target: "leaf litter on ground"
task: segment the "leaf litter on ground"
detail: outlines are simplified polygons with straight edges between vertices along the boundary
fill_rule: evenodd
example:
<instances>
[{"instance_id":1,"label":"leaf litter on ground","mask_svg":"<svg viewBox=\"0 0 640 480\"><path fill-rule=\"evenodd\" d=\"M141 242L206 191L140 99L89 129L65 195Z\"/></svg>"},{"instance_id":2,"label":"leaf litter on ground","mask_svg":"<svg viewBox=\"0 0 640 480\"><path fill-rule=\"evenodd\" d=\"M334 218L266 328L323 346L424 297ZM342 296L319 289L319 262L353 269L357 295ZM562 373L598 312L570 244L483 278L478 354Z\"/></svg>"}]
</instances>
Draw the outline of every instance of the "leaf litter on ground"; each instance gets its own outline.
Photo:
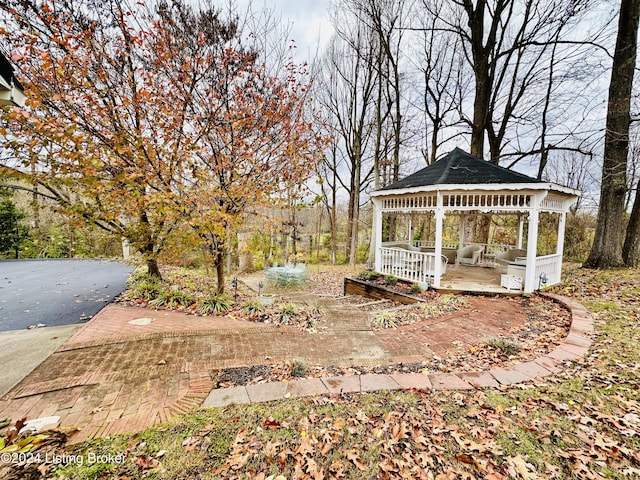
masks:
<instances>
[{"instance_id":1,"label":"leaf litter on ground","mask_svg":"<svg viewBox=\"0 0 640 480\"><path fill-rule=\"evenodd\" d=\"M564 369L550 377L507 387L467 391L393 391L364 394L341 394L193 411L167 424L133 435L90 441L77 446L59 445L56 452L82 455L95 450L123 453L128 461L102 469L99 478L186 478L257 479L498 479L640 479L640 362L640 339L637 314L640 301L640 275L637 269L605 272L577 269L555 291L582 301L597 318L593 345L584 358L564 364ZM60 478L98 478L89 466L58 466L54 473ZM2 478L46 478L24 475L20 465L10 465ZM146 460L162 458L157 465Z\"/></svg>"}]
</instances>

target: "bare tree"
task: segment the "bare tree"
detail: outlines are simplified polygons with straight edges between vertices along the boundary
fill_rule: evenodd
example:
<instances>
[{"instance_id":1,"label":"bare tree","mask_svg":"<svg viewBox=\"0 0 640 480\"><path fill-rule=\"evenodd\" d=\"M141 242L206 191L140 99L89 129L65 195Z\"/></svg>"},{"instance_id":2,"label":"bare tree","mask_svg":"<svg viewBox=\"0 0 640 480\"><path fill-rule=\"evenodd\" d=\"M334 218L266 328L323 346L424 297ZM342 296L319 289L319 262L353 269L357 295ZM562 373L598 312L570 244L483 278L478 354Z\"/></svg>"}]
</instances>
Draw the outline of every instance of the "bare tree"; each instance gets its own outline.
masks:
<instances>
[{"instance_id":1,"label":"bare tree","mask_svg":"<svg viewBox=\"0 0 640 480\"><path fill-rule=\"evenodd\" d=\"M640 0L621 0L618 28L609 92L600 201L594 242L585 266L600 268L616 267L624 264L622 253L624 226L624 206L627 189L627 167L629 148L629 138L631 95L636 62L638 25L640 14ZM640 206L634 205L631 220L629 224L624 252L630 263L637 262L637 257L640 247L638 236L640 232Z\"/></svg>"},{"instance_id":2,"label":"bare tree","mask_svg":"<svg viewBox=\"0 0 640 480\"><path fill-rule=\"evenodd\" d=\"M538 121L541 104L531 93L540 89L548 75L546 58L550 55L552 46L560 43L573 44L561 35L564 26L578 18L585 8L587 1L551 0L543 2L532 0L497 0L489 2L466 0L457 0L439 5L436 11L430 3L424 2L425 6L438 20L431 28L439 32L453 33L460 38L464 56L474 76L474 95L472 116L466 118L471 128L470 150L473 155L484 158L485 142L489 145L490 162L498 163L505 147L510 141L508 132L514 132L517 128Z\"/></svg>"},{"instance_id":3,"label":"bare tree","mask_svg":"<svg viewBox=\"0 0 640 480\"><path fill-rule=\"evenodd\" d=\"M337 243L337 224L338 180L338 169L336 153L337 148L335 141L328 149L329 153L319 167L320 186L322 194L322 200L325 208L328 214L330 230L330 260L333 265L336 265Z\"/></svg>"},{"instance_id":4,"label":"bare tree","mask_svg":"<svg viewBox=\"0 0 640 480\"><path fill-rule=\"evenodd\" d=\"M399 177L400 165L400 151L403 138L402 131L403 125L402 76L400 63L403 38L403 25L406 14L405 10L407 2L403 0L350 0L359 11L362 19L377 38L378 48L376 66L378 70L378 97L376 103L378 111L386 111L390 122L391 138L391 147L392 181L397 181ZM387 116L378 115L375 127L377 140L381 138ZM374 152L375 166L378 166L377 162L381 157L379 147L380 142L376 142L376 148ZM379 181L377 177L374 181L377 189Z\"/></svg>"},{"instance_id":5,"label":"bare tree","mask_svg":"<svg viewBox=\"0 0 640 480\"><path fill-rule=\"evenodd\" d=\"M351 18L343 18L343 22L351 22L348 26L343 24L343 31L331 40L325 56L323 81L320 87L320 100L335 121L335 132L333 136L340 140L335 151L336 158L331 159L327 166L334 171L339 182L349 195L348 210L348 220L350 228L348 246L350 263L355 265L357 256L360 196L364 184L370 180L373 171L372 167L365 167L368 159L368 148L372 139L372 108L375 97L376 72L372 65L375 49L375 40L359 21L354 24ZM348 178L344 178L344 171L348 172Z\"/></svg>"},{"instance_id":6,"label":"bare tree","mask_svg":"<svg viewBox=\"0 0 640 480\"><path fill-rule=\"evenodd\" d=\"M418 66L423 82L422 104L427 121L425 126L424 147L422 152L427 164L433 164L437 159L439 146L462 133L458 127L462 124L462 105L468 83L465 78L462 50L459 36L446 32L441 31L437 28L438 20L437 16L429 16L423 20L430 27L423 29L421 50L418 56ZM428 12L428 6L433 3L429 0L422 0L421 5L422 10ZM443 137L444 132L453 128L452 133Z\"/></svg>"},{"instance_id":7,"label":"bare tree","mask_svg":"<svg viewBox=\"0 0 640 480\"><path fill-rule=\"evenodd\" d=\"M590 170L593 160L590 155L584 155L577 152L562 151L556 155L552 155L549 159L548 166L542 178L566 186L585 192L592 191L596 183ZM580 197L570 209L571 213L575 214L590 199L586 197Z\"/></svg>"}]
</instances>

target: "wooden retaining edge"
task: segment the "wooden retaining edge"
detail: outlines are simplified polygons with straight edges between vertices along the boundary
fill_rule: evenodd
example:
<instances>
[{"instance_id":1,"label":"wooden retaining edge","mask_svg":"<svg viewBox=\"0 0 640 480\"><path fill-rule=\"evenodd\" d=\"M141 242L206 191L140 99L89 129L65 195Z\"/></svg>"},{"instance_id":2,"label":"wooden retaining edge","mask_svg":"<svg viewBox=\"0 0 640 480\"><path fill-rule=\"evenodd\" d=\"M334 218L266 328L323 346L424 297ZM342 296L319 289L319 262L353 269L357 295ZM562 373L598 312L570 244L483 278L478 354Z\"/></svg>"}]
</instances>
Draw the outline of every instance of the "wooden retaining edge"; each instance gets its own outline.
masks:
<instances>
[{"instance_id":1,"label":"wooden retaining edge","mask_svg":"<svg viewBox=\"0 0 640 480\"><path fill-rule=\"evenodd\" d=\"M346 277L344 280L344 295L359 295L378 300L390 300L407 305L423 302L424 300L413 296L393 291L384 287L371 284L367 282L352 278Z\"/></svg>"}]
</instances>

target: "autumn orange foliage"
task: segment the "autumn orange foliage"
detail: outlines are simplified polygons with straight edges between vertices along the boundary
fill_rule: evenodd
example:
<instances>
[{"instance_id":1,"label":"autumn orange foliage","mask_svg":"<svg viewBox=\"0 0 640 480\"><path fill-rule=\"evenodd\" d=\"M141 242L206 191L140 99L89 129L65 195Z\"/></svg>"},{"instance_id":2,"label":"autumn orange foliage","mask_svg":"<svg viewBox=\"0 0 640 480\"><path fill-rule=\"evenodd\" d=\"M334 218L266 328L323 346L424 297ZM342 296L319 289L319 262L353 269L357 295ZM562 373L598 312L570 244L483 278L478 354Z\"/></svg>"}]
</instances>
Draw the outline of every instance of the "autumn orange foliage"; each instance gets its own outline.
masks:
<instances>
[{"instance_id":1,"label":"autumn orange foliage","mask_svg":"<svg viewBox=\"0 0 640 480\"><path fill-rule=\"evenodd\" d=\"M323 140L313 132L314 113L307 94L310 81L306 68L287 60L274 68L251 43L252 36L241 30L238 18L225 18L213 8L206 10L175 0L147 4L107 0L88 0L76 2L2 0L6 26L0 28L1 41L8 46L29 97L26 108L1 113L6 121L0 132L15 157L3 167L46 187L47 194L57 199L63 211L121 235L145 258L151 272L159 274L156 261L169 235L184 231L182 238L204 243L220 273L228 236L242 221L248 206L271 201L295 185L301 185L309 178L322 152Z\"/></svg>"}]
</instances>

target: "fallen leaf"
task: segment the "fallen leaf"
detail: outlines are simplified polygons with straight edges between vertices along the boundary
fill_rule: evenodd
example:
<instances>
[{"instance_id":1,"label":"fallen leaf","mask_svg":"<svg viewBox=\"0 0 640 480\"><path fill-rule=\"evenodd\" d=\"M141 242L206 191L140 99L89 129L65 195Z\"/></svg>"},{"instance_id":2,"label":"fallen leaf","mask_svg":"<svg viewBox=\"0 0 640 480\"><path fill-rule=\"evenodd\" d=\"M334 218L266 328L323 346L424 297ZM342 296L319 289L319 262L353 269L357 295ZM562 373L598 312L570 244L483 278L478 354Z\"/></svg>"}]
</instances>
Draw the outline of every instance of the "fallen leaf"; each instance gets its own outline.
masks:
<instances>
[{"instance_id":1,"label":"fallen leaf","mask_svg":"<svg viewBox=\"0 0 640 480\"><path fill-rule=\"evenodd\" d=\"M469 455L465 454L460 454L455 456L455 459L460 462L472 465L478 470L483 473L484 469L480 463L473 457Z\"/></svg>"},{"instance_id":2,"label":"fallen leaf","mask_svg":"<svg viewBox=\"0 0 640 480\"><path fill-rule=\"evenodd\" d=\"M281 425L280 423L276 421L271 417L268 418L263 421L263 426L268 429L273 430L277 430Z\"/></svg>"},{"instance_id":3,"label":"fallen leaf","mask_svg":"<svg viewBox=\"0 0 640 480\"><path fill-rule=\"evenodd\" d=\"M509 475L515 478L519 475L525 480L537 480L541 478L535 473L535 467L531 464L526 462L526 461L519 453L516 457L507 457L508 471Z\"/></svg>"},{"instance_id":4,"label":"fallen leaf","mask_svg":"<svg viewBox=\"0 0 640 480\"><path fill-rule=\"evenodd\" d=\"M191 436L192 437L187 437L184 441L183 439L182 445L184 448L185 452L189 453L195 451L196 449L199 445L201 441L199 438Z\"/></svg>"},{"instance_id":5,"label":"fallen leaf","mask_svg":"<svg viewBox=\"0 0 640 480\"><path fill-rule=\"evenodd\" d=\"M158 469L161 467L161 462L156 459L143 454L144 455L139 455L136 459L135 463L140 469L144 471Z\"/></svg>"},{"instance_id":6,"label":"fallen leaf","mask_svg":"<svg viewBox=\"0 0 640 480\"><path fill-rule=\"evenodd\" d=\"M353 463L356 467L362 471L366 471L367 469L360 459L358 452L356 450L352 449L353 450L348 450L344 452L346 455L347 459Z\"/></svg>"}]
</instances>

